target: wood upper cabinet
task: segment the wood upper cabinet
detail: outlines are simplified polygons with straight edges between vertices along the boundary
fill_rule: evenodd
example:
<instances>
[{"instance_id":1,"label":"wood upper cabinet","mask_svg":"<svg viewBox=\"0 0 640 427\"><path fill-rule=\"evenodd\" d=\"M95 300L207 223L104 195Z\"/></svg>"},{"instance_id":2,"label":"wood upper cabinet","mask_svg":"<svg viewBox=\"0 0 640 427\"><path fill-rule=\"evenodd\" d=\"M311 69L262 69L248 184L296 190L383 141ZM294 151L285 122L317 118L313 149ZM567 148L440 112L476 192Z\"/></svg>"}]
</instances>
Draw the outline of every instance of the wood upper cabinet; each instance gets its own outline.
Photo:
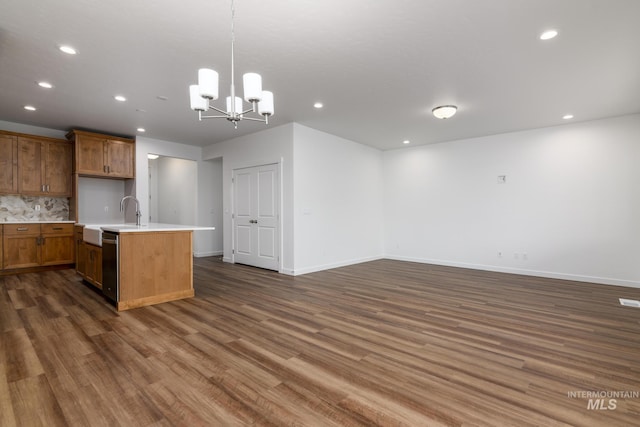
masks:
<instances>
[{"instance_id":1,"label":"wood upper cabinet","mask_svg":"<svg viewBox=\"0 0 640 427\"><path fill-rule=\"evenodd\" d=\"M70 197L72 193L72 146L68 141L37 137L19 136L17 140L18 156L18 193L28 195L46 195L54 197Z\"/></svg>"},{"instance_id":2,"label":"wood upper cabinet","mask_svg":"<svg viewBox=\"0 0 640 427\"><path fill-rule=\"evenodd\" d=\"M0 193L17 194L18 192L18 171L17 166L18 162L17 147L17 136L13 135L0 134Z\"/></svg>"},{"instance_id":3,"label":"wood upper cabinet","mask_svg":"<svg viewBox=\"0 0 640 427\"><path fill-rule=\"evenodd\" d=\"M67 138L71 140L75 143L75 173L80 175L115 178L135 178L135 141L131 139L123 138L76 130L73 130L67 134Z\"/></svg>"}]
</instances>

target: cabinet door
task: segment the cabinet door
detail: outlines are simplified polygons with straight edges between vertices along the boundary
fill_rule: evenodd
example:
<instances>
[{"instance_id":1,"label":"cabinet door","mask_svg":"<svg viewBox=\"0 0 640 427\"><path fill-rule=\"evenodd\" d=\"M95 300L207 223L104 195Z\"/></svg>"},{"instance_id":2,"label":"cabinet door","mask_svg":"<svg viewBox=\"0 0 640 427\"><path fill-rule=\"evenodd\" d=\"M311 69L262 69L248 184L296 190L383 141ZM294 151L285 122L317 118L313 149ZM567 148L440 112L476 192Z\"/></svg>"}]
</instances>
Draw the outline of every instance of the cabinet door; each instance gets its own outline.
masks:
<instances>
[{"instance_id":1,"label":"cabinet door","mask_svg":"<svg viewBox=\"0 0 640 427\"><path fill-rule=\"evenodd\" d=\"M101 175L106 175L104 152L104 147L105 139L103 138L86 135L77 135L75 139L76 149L76 173L82 174Z\"/></svg>"},{"instance_id":2,"label":"cabinet door","mask_svg":"<svg viewBox=\"0 0 640 427\"><path fill-rule=\"evenodd\" d=\"M73 224L62 224L48 223L41 226L42 237L41 244L41 264L44 265L70 264L74 262L74 249L75 243L73 229Z\"/></svg>"},{"instance_id":3,"label":"cabinet door","mask_svg":"<svg viewBox=\"0 0 640 427\"><path fill-rule=\"evenodd\" d=\"M3 264L5 269L32 267L40 265L40 224L17 225L5 225L3 237Z\"/></svg>"},{"instance_id":4,"label":"cabinet door","mask_svg":"<svg viewBox=\"0 0 640 427\"><path fill-rule=\"evenodd\" d=\"M43 146L43 142L39 140L25 137L18 137L18 191L22 194L30 194L39 195L43 193L44 177Z\"/></svg>"},{"instance_id":5,"label":"cabinet door","mask_svg":"<svg viewBox=\"0 0 640 427\"><path fill-rule=\"evenodd\" d=\"M41 250L42 251L41 255L42 265L48 265L71 264L74 262L74 239L72 234L68 236L43 236L43 242Z\"/></svg>"},{"instance_id":6,"label":"cabinet door","mask_svg":"<svg viewBox=\"0 0 640 427\"><path fill-rule=\"evenodd\" d=\"M45 161L45 177L46 193L53 197L70 197L72 194L72 147L70 143L66 142L48 142L46 146Z\"/></svg>"},{"instance_id":7,"label":"cabinet door","mask_svg":"<svg viewBox=\"0 0 640 427\"><path fill-rule=\"evenodd\" d=\"M86 244L86 276L87 280L91 282L100 288L102 287L102 248L92 245Z\"/></svg>"},{"instance_id":8,"label":"cabinet door","mask_svg":"<svg viewBox=\"0 0 640 427\"><path fill-rule=\"evenodd\" d=\"M110 176L114 176L128 178L134 178L134 144L126 142L113 140L107 140L106 147L107 169Z\"/></svg>"},{"instance_id":9,"label":"cabinet door","mask_svg":"<svg viewBox=\"0 0 640 427\"><path fill-rule=\"evenodd\" d=\"M17 163L18 159L17 150L17 137L10 135L0 135L0 193L5 193L16 194L18 191L18 180Z\"/></svg>"},{"instance_id":10,"label":"cabinet door","mask_svg":"<svg viewBox=\"0 0 640 427\"><path fill-rule=\"evenodd\" d=\"M75 226L74 231L76 248L76 252L75 256L76 260L76 272L84 276L86 273L86 250L84 246L85 244L83 240L83 226Z\"/></svg>"}]
</instances>

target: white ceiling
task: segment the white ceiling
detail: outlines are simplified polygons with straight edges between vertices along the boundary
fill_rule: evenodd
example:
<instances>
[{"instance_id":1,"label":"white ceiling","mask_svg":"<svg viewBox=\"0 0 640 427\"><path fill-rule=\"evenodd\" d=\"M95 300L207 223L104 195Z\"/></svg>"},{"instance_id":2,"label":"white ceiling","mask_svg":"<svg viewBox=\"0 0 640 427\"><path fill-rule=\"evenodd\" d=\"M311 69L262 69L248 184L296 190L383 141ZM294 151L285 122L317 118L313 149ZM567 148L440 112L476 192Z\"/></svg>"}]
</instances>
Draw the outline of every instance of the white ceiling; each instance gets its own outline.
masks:
<instances>
[{"instance_id":1,"label":"white ceiling","mask_svg":"<svg viewBox=\"0 0 640 427\"><path fill-rule=\"evenodd\" d=\"M570 113L579 121L640 112L640 0L236 0L236 79L249 70L262 74L264 89L274 91L276 112L269 126L295 122L381 149L399 148L407 138L415 145L563 124L562 115ZM188 85L196 82L198 67L215 68L221 75L221 97L227 96L230 72L230 0L0 0L0 119L63 130L76 127L130 136L142 125L148 137L202 146L265 129L265 124L243 121L236 130L224 119L197 122L196 114L189 109ZM440 104L458 104L458 114L450 120L433 119L430 110ZM560 36L544 43L537 38L541 31L555 27ZM76 56L63 55L55 47L66 42L79 50ZM49 91L36 86L36 81L48 80L56 86ZM126 95L127 103L115 102L114 94ZM32 103L38 110L30 113L21 107ZM324 102L324 110L313 109L314 101Z\"/></svg>"}]
</instances>

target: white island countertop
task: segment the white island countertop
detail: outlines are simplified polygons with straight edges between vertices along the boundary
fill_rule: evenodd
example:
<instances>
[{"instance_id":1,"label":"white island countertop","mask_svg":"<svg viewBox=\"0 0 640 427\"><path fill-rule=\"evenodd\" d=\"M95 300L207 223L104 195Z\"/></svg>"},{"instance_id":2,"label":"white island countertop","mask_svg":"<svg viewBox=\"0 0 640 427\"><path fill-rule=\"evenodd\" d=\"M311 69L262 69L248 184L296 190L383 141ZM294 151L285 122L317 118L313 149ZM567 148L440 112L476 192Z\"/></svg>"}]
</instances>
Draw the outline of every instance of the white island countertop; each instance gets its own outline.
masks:
<instances>
[{"instance_id":1,"label":"white island countertop","mask_svg":"<svg viewBox=\"0 0 640 427\"><path fill-rule=\"evenodd\" d=\"M121 224L99 225L101 230L119 233L140 232L150 232L173 231L188 231L215 230L215 227L200 226L192 225L184 225L160 223L153 223L143 224L139 226L132 223L128 223L126 224ZM95 226L89 225L86 227L97 227Z\"/></svg>"},{"instance_id":2,"label":"white island countertop","mask_svg":"<svg viewBox=\"0 0 640 427\"><path fill-rule=\"evenodd\" d=\"M4 223L5 224L21 224L44 223L65 223L63 224L69 223L73 224L76 222L72 220L52 220L34 219L30 219L26 220L26 219L19 220L7 219L3 220L5 221L0 222L0 224Z\"/></svg>"}]
</instances>

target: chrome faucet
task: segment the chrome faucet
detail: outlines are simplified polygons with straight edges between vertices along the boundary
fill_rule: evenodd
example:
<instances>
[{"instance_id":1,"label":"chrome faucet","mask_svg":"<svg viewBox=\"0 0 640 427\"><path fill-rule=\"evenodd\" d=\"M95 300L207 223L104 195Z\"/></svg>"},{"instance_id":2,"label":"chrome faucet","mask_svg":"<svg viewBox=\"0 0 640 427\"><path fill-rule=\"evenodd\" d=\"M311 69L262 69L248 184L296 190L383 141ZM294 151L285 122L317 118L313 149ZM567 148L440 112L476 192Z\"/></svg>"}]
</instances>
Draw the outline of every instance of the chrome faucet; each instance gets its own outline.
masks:
<instances>
[{"instance_id":1,"label":"chrome faucet","mask_svg":"<svg viewBox=\"0 0 640 427\"><path fill-rule=\"evenodd\" d=\"M124 204L125 200L130 199L134 200L136 204L136 225L139 226L142 224L140 222L141 218L142 214L141 214L139 201L133 196L128 195L130 196L125 196L121 199L120 206L120 211L123 212L124 210Z\"/></svg>"}]
</instances>

